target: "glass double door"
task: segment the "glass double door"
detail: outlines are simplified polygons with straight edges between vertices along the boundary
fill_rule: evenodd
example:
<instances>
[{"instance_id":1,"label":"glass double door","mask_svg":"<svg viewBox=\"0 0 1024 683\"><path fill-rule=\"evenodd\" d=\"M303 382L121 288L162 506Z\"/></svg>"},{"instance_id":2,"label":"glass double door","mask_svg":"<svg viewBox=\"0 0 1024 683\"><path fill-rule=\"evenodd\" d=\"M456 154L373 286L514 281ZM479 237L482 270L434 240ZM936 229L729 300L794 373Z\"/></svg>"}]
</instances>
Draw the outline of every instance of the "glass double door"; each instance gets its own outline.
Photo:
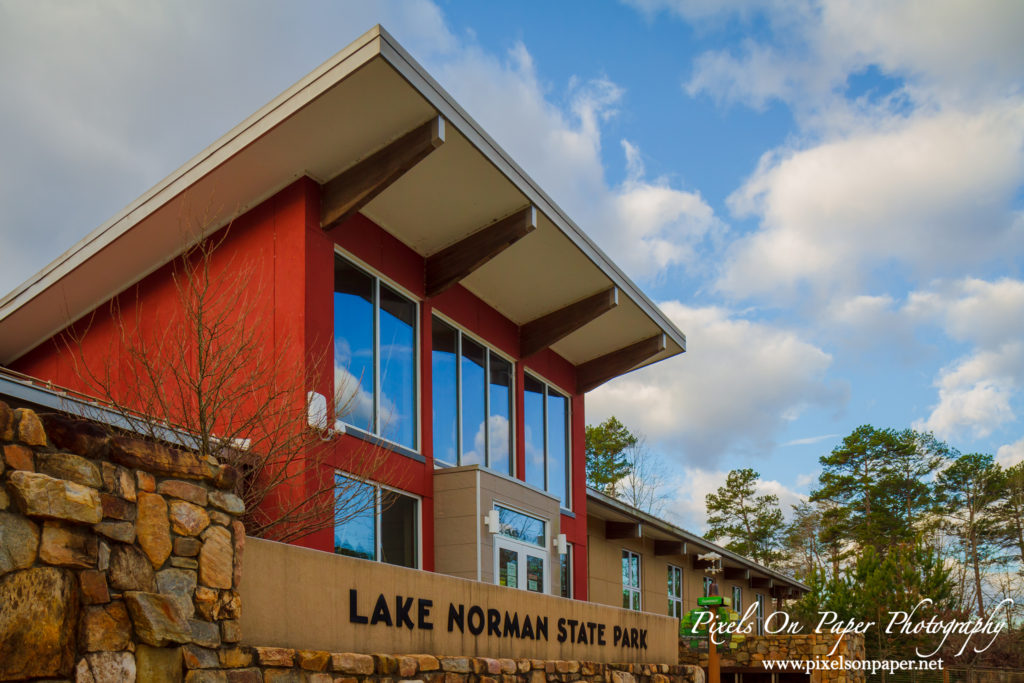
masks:
<instances>
[{"instance_id":1,"label":"glass double door","mask_svg":"<svg viewBox=\"0 0 1024 683\"><path fill-rule=\"evenodd\" d=\"M498 585L521 589L546 594L548 577L546 553L542 549L499 536L495 538L495 577Z\"/></svg>"}]
</instances>

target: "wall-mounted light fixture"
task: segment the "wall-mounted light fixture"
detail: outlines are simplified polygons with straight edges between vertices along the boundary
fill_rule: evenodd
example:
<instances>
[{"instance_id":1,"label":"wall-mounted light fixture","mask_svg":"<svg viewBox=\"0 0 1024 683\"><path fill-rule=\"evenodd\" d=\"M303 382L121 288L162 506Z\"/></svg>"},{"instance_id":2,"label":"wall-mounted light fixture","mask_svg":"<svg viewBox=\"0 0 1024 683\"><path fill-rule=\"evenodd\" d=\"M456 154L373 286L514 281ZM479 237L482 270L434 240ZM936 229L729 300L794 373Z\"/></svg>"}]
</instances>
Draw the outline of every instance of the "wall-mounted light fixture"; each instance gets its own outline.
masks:
<instances>
[{"instance_id":1,"label":"wall-mounted light fixture","mask_svg":"<svg viewBox=\"0 0 1024 683\"><path fill-rule=\"evenodd\" d=\"M566 534L560 532L553 540L553 546L557 548L558 554L567 554L567 539Z\"/></svg>"},{"instance_id":2,"label":"wall-mounted light fixture","mask_svg":"<svg viewBox=\"0 0 1024 683\"><path fill-rule=\"evenodd\" d=\"M491 509L484 517L484 522L489 533L494 534L498 533L500 530L500 520L498 511L495 509Z\"/></svg>"}]
</instances>

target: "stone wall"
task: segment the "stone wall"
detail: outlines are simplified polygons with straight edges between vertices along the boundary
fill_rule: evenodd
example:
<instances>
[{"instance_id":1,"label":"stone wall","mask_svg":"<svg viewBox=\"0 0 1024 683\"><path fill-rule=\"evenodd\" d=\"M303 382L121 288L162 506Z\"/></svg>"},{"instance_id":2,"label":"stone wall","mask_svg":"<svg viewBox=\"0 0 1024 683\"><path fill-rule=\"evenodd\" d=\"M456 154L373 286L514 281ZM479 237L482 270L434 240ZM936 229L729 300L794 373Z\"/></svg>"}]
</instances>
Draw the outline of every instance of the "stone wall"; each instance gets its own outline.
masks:
<instances>
[{"instance_id":1,"label":"stone wall","mask_svg":"<svg viewBox=\"0 0 1024 683\"><path fill-rule=\"evenodd\" d=\"M787 661L806 661L865 660L864 636L860 634L846 634L836 648L836 634L815 634L748 636L742 639L735 639L728 645L717 647L722 671L730 669L754 670L763 668L764 660ZM810 683L862 683L866 677L863 670L838 670L813 671L810 676ZM708 652L691 649L688 639L680 639L679 663L697 665L706 669L708 663ZM835 646L835 652L829 655Z\"/></svg>"},{"instance_id":2,"label":"stone wall","mask_svg":"<svg viewBox=\"0 0 1024 683\"><path fill-rule=\"evenodd\" d=\"M375 655L241 646L239 583L245 536L240 520L242 501L230 492L238 475L230 468L195 455L125 436L113 436L96 425L55 414L42 415L0 404L0 680L73 680L79 683L182 681L189 683L293 682L391 683L412 678L425 683L703 683L703 672L693 666L470 658L427 655Z\"/></svg>"}]
</instances>

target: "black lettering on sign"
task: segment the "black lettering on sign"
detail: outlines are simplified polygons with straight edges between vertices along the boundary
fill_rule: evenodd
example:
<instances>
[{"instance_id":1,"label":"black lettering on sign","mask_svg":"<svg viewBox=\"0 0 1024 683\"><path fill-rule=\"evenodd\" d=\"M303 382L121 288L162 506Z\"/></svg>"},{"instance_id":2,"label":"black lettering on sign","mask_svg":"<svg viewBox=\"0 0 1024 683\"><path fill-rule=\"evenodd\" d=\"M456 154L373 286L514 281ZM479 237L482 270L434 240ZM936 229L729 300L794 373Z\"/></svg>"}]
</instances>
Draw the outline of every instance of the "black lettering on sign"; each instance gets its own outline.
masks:
<instances>
[{"instance_id":1,"label":"black lettering on sign","mask_svg":"<svg viewBox=\"0 0 1024 683\"><path fill-rule=\"evenodd\" d=\"M413 598L405 598L404 601L402 596L396 596L395 607L396 607L395 618L396 626L400 628L404 625L411 630L415 627L410 615L413 603Z\"/></svg>"},{"instance_id":2,"label":"black lettering on sign","mask_svg":"<svg viewBox=\"0 0 1024 683\"><path fill-rule=\"evenodd\" d=\"M358 614L358 593L356 589L350 589L349 594L349 618L351 623L359 623L363 624L368 623L368 617Z\"/></svg>"},{"instance_id":3,"label":"black lettering on sign","mask_svg":"<svg viewBox=\"0 0 1024 683\"><path fill-rule=\"evenodd\" d=\"M640 647L643 649L647 649L647 629L640 629Z\"/></svg>"},{"instance_id":4,"label":"black lettering on sign","mask_svg":"<svg viewBox=\"0 0 1024 683\"><path fill-rule=\"evenodd\" d=\"M487 611L487 635L501 637L501 614L497 609L489 608Z\"/></svg>"},{"instance_id":5,"label":"black lettering on sign","mask_svg":"<svg viewBox=\"0 0 1024 683\"><path fill-rule=\"evenodd\" d=\"M522 636L523 639L536 639L534 629L529 615L525 615L523 623Z\"/></svg>"},{"instance_id":6,"label":"black lettering on sign","mask_svg":"<svg viewBox=\"0 0 1024 683\"><path fill-rule=\"evenodd\" d=\"M548 617L535 616L535 622L536 640L544 639L545 641L548 640Z\"/></svg>"},{"instance_id":7,"label":"black lettering on sign","mask_svg":"<svg viewBox=\"0 0 1024 683\"><path fill-rule=\"evenodd\" d=\"M506 611L504 617L504 626L503 635L506 637L510 637L521 638L518 616L516 612L511 613L511 619L510 617L510 613Z\"/></svg>"},{"instance_id":8,"label":"black lettering on sign","mask_svg":"<svg viewBox=\"0 0 1024 683\"><path fill-rule=\"evenodd\" d=\"M605 633L606 625L602 623L598 625L598 641L597 639L598 644L603 646L607 644L605 638Z\"/></svg>"},{"instance_id":9,"label":"black lettering on sign","mask_svg":"<svg viewBox=\"0 0 1024 683\"><path fill-rule=\"evenodd\" d=\"M464 633L464 628L465 612L464 605L460 604L457 610L454 603L450 604L447 623L447 629L450 633L454 630L454 626L458 626L459 632Z\"/></svg>"},{"instance_id":10,"label":"black lettering on sign","mask_svg":"<svg viewBox=\"0 0 1024 683\"><path fill-rule=\"evenodd\" d=\"M380 593L370 618L370 624L373 625L383 621L386 625L391 626L393 622L387 603L387 601L384 595Z\"/></svg>"},{"instance_id":11,"label":"black lettering on sign","mask_svg":"<svg viewBox=\"0 0 1024 683\"><path fill-rule=\"evenodd\" d=\"M630 628L630 641L629 646L633 648L638 648L638 630L635 628Z\"/></svg>"},{"instance_id":12,"label":"black lettering on sign","mask_svg":"<svg viewBox=\"0 0 1024 683\"><path fill-rule=\"evenodd\" d=\"M566 629L566 618L559 618L557 622L557 634L556 640L560 643L564 643L568 636Z\"/></svg>"},{"instance_id":13,"label":"black lettering on sign","mask_svg":"<svg viewBox=\"0 0 1024 683\"><path fill-rule=\"evenodd\" d=\"M484 626L484 612L482 608L476 605L474 605L469 608L468 615L468 628L473 635L478 635L483 632Z\"/></svg>"},{"instance_id":14,"label":"black lettering on sign","mask_svg":"<svg viewBox=\"0 0 1024 683\"><path fill-rule=\"evenodd\" d=\"M433 630L433 624L428 620L430 615L430 609L433 604L432 600L422 599L422 598L418 600L418 615L417 624L418 628L425 630Z\"/></svg>"},{"instance_id":15,"label":"black lettering on sign","mask_svg":"<svg viewBox=\"0 0 1024 683\"><path fill-rule=\"evenodd\" d=\"M618 645L622 637L622 628L616 624L613 629L613 645Z\"/></svg>"}]
</instances>

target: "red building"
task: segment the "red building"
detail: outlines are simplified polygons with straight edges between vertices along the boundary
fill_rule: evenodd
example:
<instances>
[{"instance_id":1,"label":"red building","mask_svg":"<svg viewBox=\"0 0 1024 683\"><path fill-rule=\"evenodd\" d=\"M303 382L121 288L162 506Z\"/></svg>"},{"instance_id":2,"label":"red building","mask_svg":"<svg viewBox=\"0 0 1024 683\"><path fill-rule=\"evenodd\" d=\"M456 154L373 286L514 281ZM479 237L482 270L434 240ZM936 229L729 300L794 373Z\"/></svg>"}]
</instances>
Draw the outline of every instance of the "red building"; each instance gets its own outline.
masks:
<instances>
[{"instance_id":1,"label":"red building","mask_svg":"<svg viewBox=\"0 0 1024 683\"><path fill-rule=\"evenodd\" d=\"M140 322L130 333L157 344L169 331L156 323L179 305L171 262L186 248L184 225L196 225L222 241L212 261L214 279L253 292L252 320L265 350L304 378L307 397L326 397L327 426L333 428L324 476L342 476L368 444L385 452L388 465L375 482L355 487L371 502L363 513L300 541L307 546L550 593L587 599L587 502L584 449L585 392L618 375L683 352L685 337L585 234L385 31L376 27L283 93L0 301L0 366L85 393L89 390L60 333L72 323L85 330L80 353L96 362L116 360L126 342L108 303L116 300L122 318Z\"/></svg>"}]
</instances>

